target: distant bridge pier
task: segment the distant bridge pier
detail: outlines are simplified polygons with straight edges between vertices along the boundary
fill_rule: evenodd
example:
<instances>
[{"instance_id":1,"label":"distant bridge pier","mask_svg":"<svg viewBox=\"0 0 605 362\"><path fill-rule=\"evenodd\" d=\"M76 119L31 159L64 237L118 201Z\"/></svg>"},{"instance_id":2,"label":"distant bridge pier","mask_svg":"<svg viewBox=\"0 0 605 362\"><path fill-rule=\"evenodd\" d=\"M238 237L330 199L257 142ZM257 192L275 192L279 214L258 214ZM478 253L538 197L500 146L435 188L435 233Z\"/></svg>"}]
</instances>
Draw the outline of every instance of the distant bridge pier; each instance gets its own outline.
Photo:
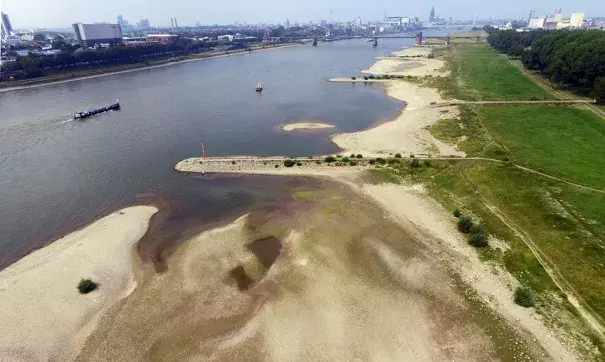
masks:
<instances>
[{"instance_id":1,"label":"distant bridge pier","mask_svg":"<svg viewBox=\"0 0 605 362\"><path fill-rule=\"evenodd\" d=\"M418 32L417 34L416 32L415 45L422 45L423 32Z\"/></svg>"}]
</instances>

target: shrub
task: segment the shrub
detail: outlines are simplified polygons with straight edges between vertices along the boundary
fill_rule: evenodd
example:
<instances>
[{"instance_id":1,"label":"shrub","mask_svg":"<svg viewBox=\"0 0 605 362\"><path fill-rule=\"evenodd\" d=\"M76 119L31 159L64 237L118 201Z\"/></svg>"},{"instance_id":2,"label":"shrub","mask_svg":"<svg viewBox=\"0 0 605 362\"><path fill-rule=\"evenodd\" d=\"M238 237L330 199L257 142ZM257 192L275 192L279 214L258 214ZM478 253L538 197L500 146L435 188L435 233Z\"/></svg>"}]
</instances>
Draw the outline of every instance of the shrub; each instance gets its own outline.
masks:
<instances>
[{"instance_id":1,"label":"shrub","mask_svg":"<svg viewBox=\"0 0 605 362\"><path fill-rule=\"evenodd\" d=\"M267 161L265 161L264 160L263 165L267 165Z\"/></svg>"},{"instance_id":2,"label":"shrub","mask_svg":"<svg viewBox=\"0 0 605 362\"><path fill-rule=\"evenodd\" d=\"M457 208L453 211L453 215L457 218L459 218L461 215L461 211Z\"/></svg>"},{"instance_id":3,"label":"shrub","mask_svg":"<svg viewBox=\"0 0 605 362\"><path fill-rule=\"evenodd\" d=\"M355 157L359 159L363 158L364 157L360 154L357 154Z\"/></svg>"},{"instance_id":4,"label":"shrub","mask_svg":"<svg viewBox=\"0 0 605 362\"><path fill-rule=\"evenodd\" d=\"M471 229L473 226L473 222L471 218L469 217L461 217L458 222L458 230L463 233L467 234L470 233Z\"/></svg>"},{"instance_id":5,"label":"shrub","mask_svg":"<svg viewBox=\"0 0 605 362\"><path fill-rule=\"evenodd\" d=\"M356 80L356 77L351 77L351 80Z\"/></svg>"},{"instance_id":6,"label":"shrub","mask_svg":"<svg viewBox=\"0 0 605 362\"><path fill-rule=\"evenodd\" d=\"M525 287L521 286L516 289L514 299L515 303L523 307L529 308L530 307L534 307L536 302L532 292L528 287Z\"/></svg>"},{"instance_id":7,"label":"shrub","mask_svg":"<svg viewBox=\"0 0 605 362\"><path fill-rule=\"evenodd\" d=\"M297 162L296 165L298 166L302 166L302 163L301 162Z\"/></svg>"},{"instance_id":8,"label":"shrub","mask_svg":"<svg viewBox=\"0 0 605 362\"><path fill-rule=\"evenodd\" d=\"M277 164L273 167L278 168L279 168L279 165Z\"/></svg>"},{"instance_id":9,"label":"shrub","mask_svg":"<svg viewBox=\"0 0 605 362\"><path fill-rule=\"evenodd\" d=\"M388 164L397 164L401 162L397 159L388 159Z\"/></svg>"},{"instance_id":10,"label":"shrub","mask_svg":"<svg viewBox=\"0 0 605 362\"><path fill-rule=\"evenodd\" d=\"M77 286L77 288L80 294L86 294L96 289L97 288L97 284L90 279L81 279Z\"/></svg>"},{"instance_id":11,"label":"shrub","mask_svg":"<svg viewBox=\"0 0 605 362\"><path fill-rule=\"evenodd\" d=\"M362 77L365 79L363 80L368 80L368 77L366 76Z\"/></svg>"},{"instance_id":12,"label":"shrub","mask_svg":"<svg viewBox=\"0 0 605 362\"><path fill-rule=\"evenodd\" d=\"M342 157L342 162L346 163L349 162L349 158L348 157L344 157L343 159Z\"/></svg>"},{"instance_id":13,"label":"shrub","mask_svg":"<svg viewBox=\"0 0 605 362\"><path fill-rule=\"evenodd\" d=\"M368 78L370 79L374 79L374 75L369 75Z\"/></svg>"},{"instance_id":14,"label":"shrub","mask_svg":"<svg viewBox=\"0 0 605 362\"><path fill-rule=\"evenodd\" d=\"M484 231L473 233L471 230L471 234L468 241L472 246L479 247L484 247L488 245L488 235Z\"/></svg>"},{"instance_id":15,"label":"shrub","mask_svg":"<svg viewBox=\"0 0 605 362\"><path fill-rule=\"evenodd\" d=\"M328 163L335 162L336 160L337 159L333 156L328 156L323 160Z\"/></svg>"},{"instance_id":16,"label":"shrub","mask_svg":"<svg viewBox=\"0 0 605 362\"><path fill-rule=\"evenodd\" d=\"M411 167L416 168L421 167L421 165L418 159L414 158L411 163Z\"/></svg>"},{"instance_id":17,"label":"shrub","mask_svg":"<svg viewBox=\"0 0 605 362\"><path fill-rule=\"evenodd\" d=\"M320 160L316 160L316 164L320 165L321 163L321 161Z\"/></svg>"},{"instance_id":18,"label":"shrub","mask_svg":"<svg viewBox=\"0 0 605 362\"><path fill-rule=\"evenodd\" d=\"M371 159L370 161L369 159L369 164L372 165L373 165L377 162L376 161L375 159Z\"/></svg>"},{"instance_id":19,"label":"shrub","mask_svg":"<svg viewBox=\"0 0 605 362\"><path fill-rule=\"evenodd\" d=\"M380 164L385 164L386 162L387 161L383 158L378 158L377 157L376 162Z\"/></svg>"},{"instance_id":20,"label":"shrub","mask_svg":"<svg viewBox=\"0 0 605 362\"><path fill-rule=\"evenodd\" d=\"M284 166L287 167L292 167L295 163L296 162L290 159L288 159L284 161Z\"/></svg>"},{"instance_id":21,"label":"shrub","mask_svg":"<svg viewBox=\"0 0 605 362\"><path fill-rule=\"evenodd\" d=\"M235 165L236 163L236 161L232 161L232 165Z\"/></svg>"},{"instance_id":22,"label":"shrub","mask_svg":"<svg viewBox=\"0 0 605 362\"><path fill-rule=\"evenodd\" d=\"M423 165L426 167L431 167L431 162L427 160L425 161L424 161Z\"/></svg>"},{"instance_id":23,"label":"shrub","mask_svg":"<svg viewBox=\"0 0 605 362\"><path fill-rule=\"evenodd\" d=\"M351 166L356 166L357 164L357 162L355 161L350 161L349 164Z\"/></svg>"},{"instance_id":24,"label":"shrub","mask_svg":"<svg viewBox=\"0 0 605 362\"><path fill-rule=\"evenodd\" d=\"M352 154L348 157L353 158L357 157L356 156L355 154Z\"/></svg>"},{"instance_id":25,"label":"shrub","mask_svg":"<svg viewBox=\"0 0 605 362\"><path fill-rule=\"evenodd\" d=\"M402 158L402 155L399 153L397 153L393 156L396 158Z\"/></svg>"}]
</instances>

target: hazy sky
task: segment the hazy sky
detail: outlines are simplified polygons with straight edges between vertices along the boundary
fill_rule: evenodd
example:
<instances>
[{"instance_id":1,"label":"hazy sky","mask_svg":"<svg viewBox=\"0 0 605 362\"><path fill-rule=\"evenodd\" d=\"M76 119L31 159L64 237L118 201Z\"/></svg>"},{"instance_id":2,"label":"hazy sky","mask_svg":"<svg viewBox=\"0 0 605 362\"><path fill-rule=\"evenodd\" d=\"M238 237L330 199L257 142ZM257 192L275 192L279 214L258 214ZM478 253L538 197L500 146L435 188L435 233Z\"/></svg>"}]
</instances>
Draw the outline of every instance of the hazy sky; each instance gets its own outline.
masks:
<instances>
[{"instance_id":1,"label":"hazy sky","mask_svg":"<svg viewBox=\"0 0 605 362\"><path fill-rule=\"evenodd\" d=\"M564 16L569 18L572 11L585 12L587 17L605 15L605 7L603 0L535 0L531 1L521 0L494 1L476 0L428 0L432 2L392 0L238 0L221 1L203 0L0 0L0 8L9 15L14 28L43 27L66 27L75 22L115 22L117 14L122 14L125 19L134 24L142 18L148 18L152 25L169 25L171 17L176 17L179 25L194 25L198 21L202 24L229 24L235 21L253 23L264 22L271 23L284 22L287 17L292 21L305 22L323 20L330 20L330 10L333 10L333 20L338 21L347 21L359 16L365 21L381 19L384 15L417 16L425 20L428 16L432 4L435 6L437 15L447 18L451 16L455 19L471 19L476 11L478 19L493 16L513 18L525 14L532 8L540 15L554 12L555 8L562 7Z\"/></svg>"}]
</instances>

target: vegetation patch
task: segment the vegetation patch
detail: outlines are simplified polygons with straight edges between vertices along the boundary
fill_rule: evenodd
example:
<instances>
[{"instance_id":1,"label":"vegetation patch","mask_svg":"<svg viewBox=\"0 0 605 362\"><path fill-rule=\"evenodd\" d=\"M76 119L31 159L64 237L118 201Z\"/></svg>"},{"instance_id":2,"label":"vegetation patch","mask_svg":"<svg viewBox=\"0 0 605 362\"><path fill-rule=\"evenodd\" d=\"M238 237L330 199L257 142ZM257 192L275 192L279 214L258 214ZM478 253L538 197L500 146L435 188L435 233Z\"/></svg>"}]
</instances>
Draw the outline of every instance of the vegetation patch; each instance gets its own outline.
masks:
<instances>
[{"instance_id":1,"label":"vegetation patch","mask_svg":"<svg viewBox=\"0 0 605 362\"><path fill-rule=\"evenodd\" d=\"M77 288L80 294L87 294L91 292L97 288L97 284L90 279L81 279L77 286Z\"/></svg>"},{"instance_id":2,"label":"vegetation patch","mask_svg":"<svg viewBox=\"0 0 605 362\"><path fill-rule=\"evenodd\" d=\"M287 167L293 167L296 163L296 162L290 159L286 159L284 162L284 166Z\"/></svg>"},{"instance_id":3,"label":"vegetation patch","mask_svg":"<svg viewBox=\"0 0 605 362\"><path fill-rule=\"evenodd\" d=\"M535 306L536 302L535 298L531 290L531 289L521 286L516 289L514 299L515 303L523 307L529 308Z\"/></svg>"}]
</instances>

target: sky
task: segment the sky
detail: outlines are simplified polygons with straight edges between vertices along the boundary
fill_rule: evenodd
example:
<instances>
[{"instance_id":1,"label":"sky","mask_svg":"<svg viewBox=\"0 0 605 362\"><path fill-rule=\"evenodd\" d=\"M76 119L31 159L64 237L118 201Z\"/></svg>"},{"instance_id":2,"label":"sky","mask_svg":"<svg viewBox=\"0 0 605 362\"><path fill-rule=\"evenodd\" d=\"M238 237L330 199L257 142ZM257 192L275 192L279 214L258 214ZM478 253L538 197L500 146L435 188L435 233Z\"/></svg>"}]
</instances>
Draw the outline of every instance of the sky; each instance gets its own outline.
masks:
<instances>
[{"instance_id":1,"label":"sky","mask_svg":"<svg viewBox=\"0 0 605 362\"><path fill-rule=\"evenodd\" d=\"M577 0L573 1L547 0L516 0L498 1L470 0L434 0L430 3L426 2L395 0L231 0L227 1L195 0L0 0L0 9L9 15L14 28L65 28L76 22L90 23L95 22L115 22L118 14L123 15L124 19L133 24L144 18L149 19L152 26L169 26L171 17L177 18L179 26L194 25L198 22L203 25L214 24L231 24L235 21L251 23L283 23L288 17L291 24L296 21L301 22L330 20L330 10L334 21L349 21L359 16L364 21L383 19L385 12L390 16L416 16L423 20L427 19L431 6L435 6L436 14L446 18L450 16L458 20L472 19L476 12L478 20L491 17L514 18L525 16L532 8L538 16L553 13L555 8L562 8L564 17L570 17L572 11L585 12L587 17L605 16L605 7L600 0Z\"/></svg>"}]
</instances>

